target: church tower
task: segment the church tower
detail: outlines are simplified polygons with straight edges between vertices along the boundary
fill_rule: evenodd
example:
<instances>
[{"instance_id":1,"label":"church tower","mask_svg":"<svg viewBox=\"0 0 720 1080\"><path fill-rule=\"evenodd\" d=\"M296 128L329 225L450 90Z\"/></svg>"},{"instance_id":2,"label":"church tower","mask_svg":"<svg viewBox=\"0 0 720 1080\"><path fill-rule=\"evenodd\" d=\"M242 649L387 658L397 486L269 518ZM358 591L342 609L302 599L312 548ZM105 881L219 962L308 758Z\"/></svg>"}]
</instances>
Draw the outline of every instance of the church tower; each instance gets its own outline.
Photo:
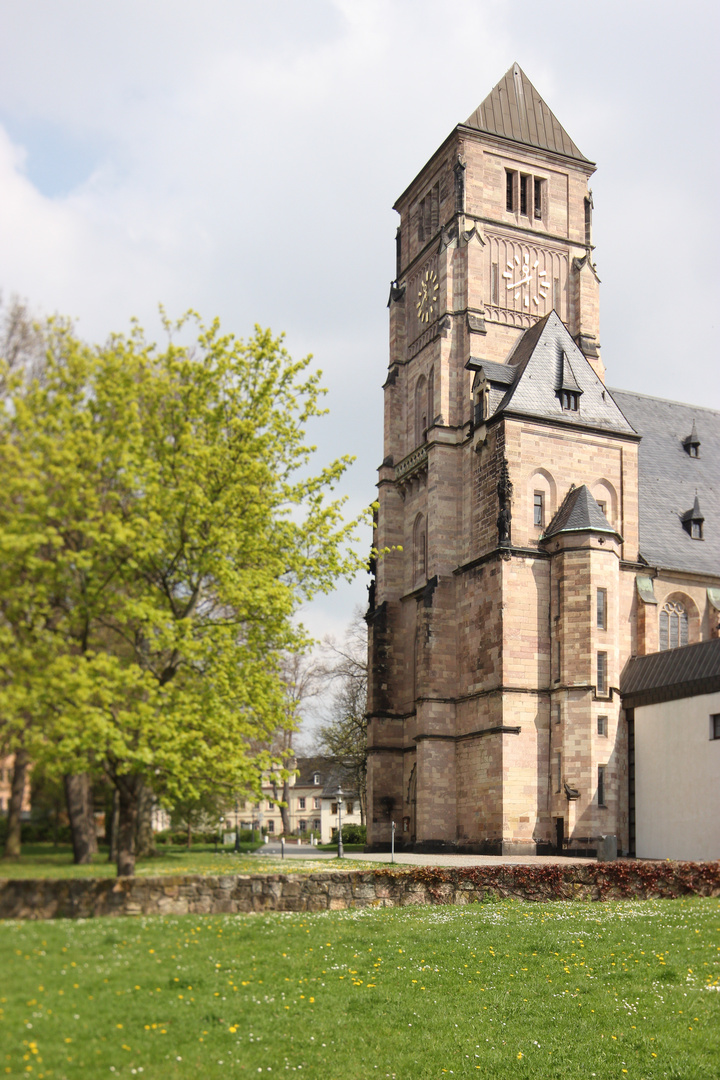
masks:
<instances>
[{"instance_id":1,"label":"church tower","mask_svg":"<svg viewBox=\"0 0 720 1080\"><path fill-rule=\"evenodd\" d=\"M398 200L397 273L390 292L390 359L385 391L384 458L379 472L376 544L380 550L368 619L370 640L368 843L384 847L394 819L400 842L417 849L531 853L559 846L590 849L599 834L627 834L623 739L618 692L621 656L628 654L630 629L621 614L633 603L634 580L623 581L622 562L637 560L637 435L604 386L599 334L598 277L593 260L591 176L595 167L580 151L516 63L467 121L455 128Z\"/></svg>"}]
</instances>

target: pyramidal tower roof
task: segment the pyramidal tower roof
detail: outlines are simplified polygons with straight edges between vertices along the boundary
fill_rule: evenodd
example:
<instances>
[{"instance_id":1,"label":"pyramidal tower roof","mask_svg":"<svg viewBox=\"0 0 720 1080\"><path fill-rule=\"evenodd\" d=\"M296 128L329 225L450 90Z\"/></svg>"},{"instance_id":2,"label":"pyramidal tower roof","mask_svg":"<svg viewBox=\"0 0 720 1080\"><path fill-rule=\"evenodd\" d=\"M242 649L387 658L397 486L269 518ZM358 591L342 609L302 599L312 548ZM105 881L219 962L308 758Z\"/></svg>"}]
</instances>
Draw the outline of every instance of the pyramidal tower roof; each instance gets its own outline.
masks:
<instances>
[{"instance_id":1,"label":"pyramidal tower roof","mask_svg":"<svg viewBox=\"0 0 720 1080\"><path fill-rule=\"evenodd\" d=\"M465 126L486 133L592 164L580 151L520 67L515 63L481 104L466 121Z\"/></svg>"},{"instance_id":2,"label":"pyramidal tower roof","mask_svg":"<svg viewBox=\"0 0 720 1080\"><path fill-rule=\"evenodd\" d=\"M591 531L617 535L599 505L585 484L578 488L571 486L558 511L543 535L543 540L562 533Z\"/></svg>"}]
</instances>

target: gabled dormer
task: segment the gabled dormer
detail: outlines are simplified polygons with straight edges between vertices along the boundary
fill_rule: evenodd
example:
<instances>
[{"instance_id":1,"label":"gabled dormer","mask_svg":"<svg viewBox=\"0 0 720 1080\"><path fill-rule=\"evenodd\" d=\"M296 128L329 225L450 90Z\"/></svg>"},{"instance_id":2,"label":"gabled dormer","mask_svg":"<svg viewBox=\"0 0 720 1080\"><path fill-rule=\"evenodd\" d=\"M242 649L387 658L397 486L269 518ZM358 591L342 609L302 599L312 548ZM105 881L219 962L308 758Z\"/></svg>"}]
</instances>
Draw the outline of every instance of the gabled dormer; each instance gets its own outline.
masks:
<instances>
[{"instance_id":1,"label":"gabled dormer","mask_svg":"<svg viewBox=\"0 0 720 1080\"><path fill-rule=\"evenodd\" d=\"M693 508L682 515L681 519L683 527L692 539L703 540L703 531L704 517L701 511L698 497L696 493Z\"/></svg>"},{"instance_id":2,"label":"gabled dormer","mask_svg":"<svg viewBox=\"0 0 720 1080\"><path fill-rule=\"evenodd\" d=\"M472 387L473 399L473 426L477 428L487 421L493 414L517 376L517 369L510 365L471 357L466 365L467 369L475 371Z\"/></svg>"},{"instance_id":3,"label":"gabled dormer","mask_svg":"<svg viewBox=\"0 0 720 1080\"><path fill-rule=\"evenodd\" d=\"M693 418L691 433L683 441L683 446L687 454L694 459L700 457L699 450L701 443L697 431L695 420Z\"/></svg>"},{"instance_id":4,"label":"gabled dormer","mask_svg":"<svg viewBox=\"0 0 720 1080\"><path fill-rule=\"evenodd\" d=\"M564 412L579 412L580 398L583 392L576 378L569 358L566 352L561 350L561 379L557 392Z\"/></svg>"}]
</instances>

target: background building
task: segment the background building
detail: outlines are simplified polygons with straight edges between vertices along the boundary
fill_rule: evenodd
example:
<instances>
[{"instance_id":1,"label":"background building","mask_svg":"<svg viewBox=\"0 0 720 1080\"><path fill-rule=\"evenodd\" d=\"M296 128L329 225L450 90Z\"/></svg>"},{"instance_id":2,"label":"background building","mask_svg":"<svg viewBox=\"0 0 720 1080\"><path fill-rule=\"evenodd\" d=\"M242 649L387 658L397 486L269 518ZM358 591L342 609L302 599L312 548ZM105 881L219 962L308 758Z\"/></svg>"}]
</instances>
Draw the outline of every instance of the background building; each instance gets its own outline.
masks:
<instances>
[{"instance_id":1,"label":"background building","mask_svg":"<svg viewBox=\"0 0 720 1080\"><path fill-rule=\"evenodd\" d=\"M640 858L720 860L720 638L631 659L622 674L621 689L628 724L630 748L629 761L630 850Z\"/></svg>"},{"instance_id":2,"label":"background building","mask_svg":"<svg viewBox=\"0 0 720 1080\"><path fill-rule=\"evenodd\" d=\"M363 824L359 798L354 789L350 773L337 759L323 756L297 757L292 767L297 771L290 777L288 797L289 832L301 838L313 834L323 843L331 842L332 830L338 827L339 810L337 792L342 788L342 824ZM277 800L282 798L282 785L276 795L272 784L266 781L263 785L263 800L259 803L245 802L240 809L239 828L264 828L270 836L280 836L283 832L282 813ZM234 825L234 810L226 814L226 821Z\"/></svg>"},{"instance_id":3,"label":"background building","mask_svg":"<svg viewBox=\"0 0 720 1080\"><path fill-rule=\"evenodd\" d=\"M661 399L607 389L599 334L599 280L593 257L591 176L596 166L584 156L516 64L466 122L455 128L398 200L397 267L390 294L390 362L385 387L385 445L379 476L377 547L391 551L378 561L368 617L370 640L368 842L387 846L393 818L405 843L419 849L514 853L558 850L592 852L600 835L617 834L621 851L629 849L628 732L619 694L620 674L629 657L716 637L720 607L720 413ZM678 385L652 388L674 397Z\"/></svg>"}]
</instances>

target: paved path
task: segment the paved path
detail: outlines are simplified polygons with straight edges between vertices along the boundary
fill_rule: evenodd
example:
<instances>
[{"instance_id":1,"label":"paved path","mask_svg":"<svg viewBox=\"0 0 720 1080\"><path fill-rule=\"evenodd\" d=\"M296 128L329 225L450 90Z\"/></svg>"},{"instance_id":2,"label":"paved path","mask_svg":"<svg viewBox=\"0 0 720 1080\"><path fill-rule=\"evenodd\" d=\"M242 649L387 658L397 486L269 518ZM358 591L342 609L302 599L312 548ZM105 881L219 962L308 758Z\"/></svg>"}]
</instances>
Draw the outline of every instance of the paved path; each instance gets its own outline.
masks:
<instances>
[{"instance_id":1,"label":"paved path","mask_svg":"<svg viewBox=\"0 0 720 1080\"><path fill-rule=\"evenodd\" d=\"M593 858L575 858L564 856L539 856L535 855L517 856L468 855L460 854L426 854L401 852L395 854L394 860L396 865L408 865L460 867L503 865L536 865L582 863L593 863L597 861ZM305 859L338 861L335 852L320 851L308 845L299 848L294 845L285 845L285 860ZM344 854L344 862L349 865L354 861L365 861L381 863L390 863L390 852L372 853L353 852ZM279 857L281 852L280 844L268 844L257 853L259 858L266 856Z\"/></svg>"},{"instance_id":2,"label":"paved path","mask_svg":"<svg viewBox=\"0 0 720 1080\"><path fill-rule=\"evenodd\" d=\"M307 859L316 860L337 859L336 852L320 851L313 846L305 845L299 847L289 844L285 846L285 860L296 859ZM254 854L260 858L267 856L276 859L281 857L282 851L280 844L266 844Z\"/></svg>"},{"instance_id":3,"label":"paved path","mask_svg":"<svg viewBox=\"0 0 720 1080\"><path fill-rule=\"evenodd\" d=\"M530 865L584 863L595 863L596 859L574 858L563 856L508 856L449 854L426 854L401 852L394 855L395 863L402 865L465 867L492 865ZM390 862L390 853L354 854L345 857L349 862L352 858L381 862Z\"/></svg>"}]
</instances>

